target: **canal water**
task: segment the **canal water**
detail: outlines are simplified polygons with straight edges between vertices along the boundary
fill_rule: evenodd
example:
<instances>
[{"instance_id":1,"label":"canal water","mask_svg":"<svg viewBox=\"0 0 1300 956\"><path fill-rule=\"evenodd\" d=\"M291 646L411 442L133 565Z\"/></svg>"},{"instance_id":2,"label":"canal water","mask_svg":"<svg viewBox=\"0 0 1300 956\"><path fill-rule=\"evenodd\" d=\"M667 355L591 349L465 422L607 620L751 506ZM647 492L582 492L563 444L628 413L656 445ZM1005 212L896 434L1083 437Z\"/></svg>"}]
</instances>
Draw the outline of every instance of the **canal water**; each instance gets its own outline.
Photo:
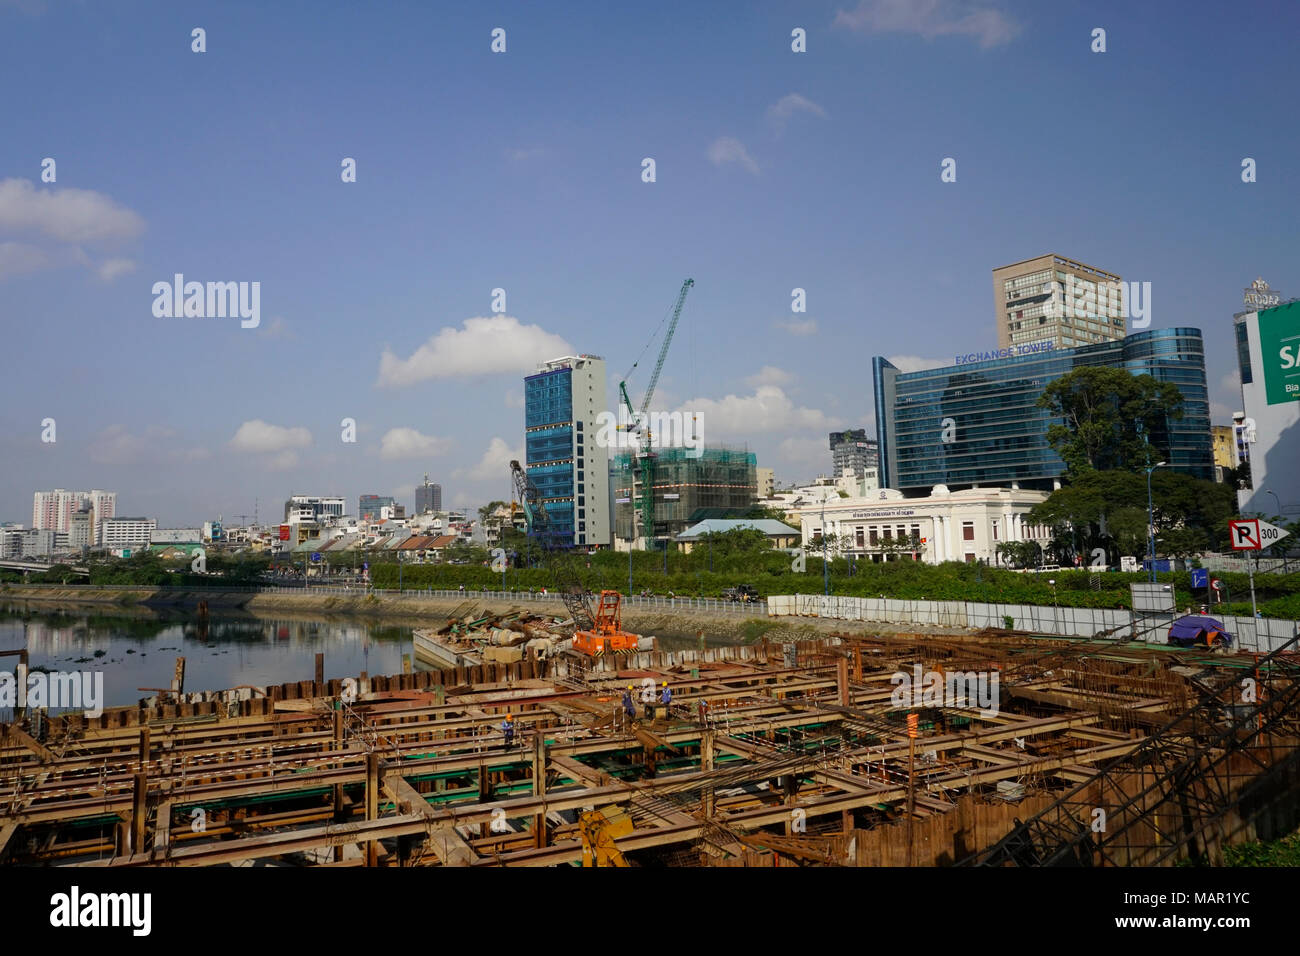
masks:
<instances>
[{"instance_id":1,"label":"canal water","mask_svg":"<svg viewBox=\"0 0 1300 956\"><path fill-rule=\"evenodd\" d=\"M0 604L0 652L27 648L29 668L66 673L103 673L103 707L129 705L171 686L177 657L186 657L185 691L218 690L247 685L258 686L313 679L316 653L324 653L325 679L355 676L364 671L376 676L402 673L404 655L412 655L412 668L420 669L413 657L412 628L379 621L326 615L280 619L240 613L213 614L205 621L189 611L141 609L90 610L81 608L60 611L42 607ZM696 646L695 636L659 634L660 647L665 650ZM19 658L0 655L0 670L13 674ZM10 719L8 709L0 705L0 720Z\"/></svg>"},{"instance_id":2,"label":"canal water","mask_svg":"<svg viewBox=\"0 0 1300 956\"><path fill-rule=\"evenodd\" d=\"M0 605L0 651L28 649L29 667L61 672L103 672L104 707L130 705L162 688L171 687L177 657L186 657L185 691L199 691L313 679L316 654L323 652L326 679L355 676L364 670L372 674L402 673L402 656L412 654L411 628L377 622L336 619L288 619L212 615L205 623L191 613L159 611L88 612L85 608L63 612ZM1 656L0 671L14 672L17 656Z\"/></svg>"}]
</instances>

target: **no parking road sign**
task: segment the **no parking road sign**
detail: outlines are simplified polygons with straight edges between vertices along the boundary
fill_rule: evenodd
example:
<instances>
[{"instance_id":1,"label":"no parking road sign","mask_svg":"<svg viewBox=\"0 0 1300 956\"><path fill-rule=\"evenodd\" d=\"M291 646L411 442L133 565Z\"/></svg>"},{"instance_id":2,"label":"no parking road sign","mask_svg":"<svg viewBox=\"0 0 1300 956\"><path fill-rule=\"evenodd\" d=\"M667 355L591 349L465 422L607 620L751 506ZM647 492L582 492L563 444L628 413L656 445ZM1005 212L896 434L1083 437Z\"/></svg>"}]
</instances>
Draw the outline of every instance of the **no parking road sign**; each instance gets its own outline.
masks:
<instances>
[{"instance_id":1,"label":"no parking road sign","mask_svg":"<svg viewBox=\"0 0 1300 956\"><path fill-rule=\"evenodd\" d=\"M1258 520L1250 519L1246 520L1234 520L1229 522L1230 526L1231 545L1234 550L1251 550L1260 548L1260 532Z\"/></svg>"},{"instance_id":2,"label":"no parking road sign","mask_svg":"<svg viewBox=\"0 0 1300 956\"><path fill-rule=\"evenodd\" d=\"M1289 535L1288 531L1258 519L1230 520L1231 543L1234 550L1249 550L1269 547Z\"/></svg>"}]
</instances>

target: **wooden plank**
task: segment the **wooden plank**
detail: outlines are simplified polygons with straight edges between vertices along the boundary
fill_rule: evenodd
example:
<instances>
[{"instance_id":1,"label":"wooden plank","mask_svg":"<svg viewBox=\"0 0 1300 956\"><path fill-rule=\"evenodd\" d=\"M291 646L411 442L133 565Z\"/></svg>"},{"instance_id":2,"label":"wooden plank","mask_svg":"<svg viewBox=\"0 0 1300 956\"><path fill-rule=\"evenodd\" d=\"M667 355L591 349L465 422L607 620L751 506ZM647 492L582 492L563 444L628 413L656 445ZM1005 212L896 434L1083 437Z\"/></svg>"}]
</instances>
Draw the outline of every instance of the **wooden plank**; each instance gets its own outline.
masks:
<instances>
[{"instance_id":1,"label":"wooden plank","mask_svg":"<svg viewBox=\"0 0 1300 956\"><path fill-rule=\"evenodd\" d=\"M58 755L32 737L18 726L11 724L6 729L6 735L11 737L20 743L26 748L36 754L45 762L52 763L58 761Z\"/></svg>"},{"instance_id":2,"label":"wooden plank","mask_svg":"<svg viewBox=\"0 0 1300 956\"><path fill-rule=\"evenodd\" d=\"M427 836L430 847L445 866L469 866L476 861L477 855L473 849L460 835L451 824L438 820L438 814L407 780L397 774L386 774L384 781L384 789L402 813L417 813L432 821L437 820L437 825L431 828Z\"/></svg>"}]
</instances>

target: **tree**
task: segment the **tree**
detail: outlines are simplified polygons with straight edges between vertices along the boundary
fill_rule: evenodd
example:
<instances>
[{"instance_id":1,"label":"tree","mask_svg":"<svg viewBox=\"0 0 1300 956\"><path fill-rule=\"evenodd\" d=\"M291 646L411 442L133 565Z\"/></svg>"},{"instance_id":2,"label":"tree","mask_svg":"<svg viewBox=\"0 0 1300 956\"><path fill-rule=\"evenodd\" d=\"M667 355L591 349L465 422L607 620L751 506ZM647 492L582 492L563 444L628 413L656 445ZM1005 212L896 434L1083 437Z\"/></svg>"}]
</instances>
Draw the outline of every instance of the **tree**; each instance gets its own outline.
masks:
<instances>
[{"instance_id":1,"label":"tree","mask_svg":"<svg viewBox=\"0 0 1300 956\"><path fill-rule=\"evenodd\" d=\"M1069 527L1079 534L1079 550L1087 556L1098 547L1124 555L1146 554L1147 548L1147 491L1145 474L1113 470L1083 472L1029 512L1029 521L1054 528ZM1202 548L1216 548L1226 545L1227 520L1235 514L1235 494L1229 486L1170 471L1157 469L1152 475L1153 518L1158 538L1169 532L1188 530L1200 535L1177 534L1170 540L1183 549L1199 539Z\"/></svg>"},{"instance_id":2,"label":"tree","mask_svg":"<svg viewBox=\"0 0 1300 956\"><path fill-rule=\"evenodd\" d=\"M1182 559L1207 549L1208 536L1203 529L1192 527L1181 527L1167 530L1159 535L1157 542L1158 548L1173 557Z\"/></svg>"},{"instance_id":3,"label":"tree","mask_svg":"<svg viewBox=\"0 0 1300 956\"><path fill-rule=\"evenodd\" d=\"M702 549L706 551L711 548L715 556L720 558L738 554L751 554L769 549L770 544L768 538L763 532L755 528L738 528L717 532L707 532L699 537L693 548L697 553Z\"/></svg>"},{"instance_id":4,"label":"tree","mask_svg":"<svg viewBox=\"0 0 1300 956\"><path fill-rule=\"evenodd\" d=\"M784 524L788 524L786 512L779 508L759 505L752 508L742 516L748 520L773 520L778 521Z\"/></svg>"},{"instance_id":5,"label":"tree","mask_svg":"<svg viewBox=\"0 0 1300 956\"><path fill-rule=\"evenodd\" d=\"M1237 467L1225 469L1225 478L1224 483L1235 490L1252 490L1252 482L1250 464L1248 460L1240 463Z\"/></svg>"},{"instance_id":6,"label":"tree","mask_svg":"<svg viewBox=\"0 0 1300 956\"><path fill-rule=\"evenodd\" d=\"M854 545L853 537L848 534L832 534L827 537L825 551L828 555L835 556L852 549ZM815 555L820 555L823 551L823 539L820 533L813 536L811 540L804 546L805 550Z\"/></svg>"},{"instance_id":7,"label":"tree","mask_svg":"<svg viewBox=\"0 0 1300 956\"><path fill-rule=\"evenodd\" d=\"M1124 369L1101 366L1082 366L1049 383L1037 403L1059 421L1049 426L1046 439L1064 462L1070 475L1113 469L1135 470L1145 466L1148 448L1140 432L1150 436L1157 449L1167 440L1167 421L1182 417L1182 394L1174 384L1159 381L1148 375L1134 376ZM1156 451L1162 458L1167 453Z\"/></svg>"},{"instance_id":8,"label":"tree","mask_svg":"<svg viewBox=\"0 0 1300 956\"><path fill-rule=\"evenodd\" d=\"M1027 568L1039 566L1042 548L1035 541L1003 541L997 545L996 552L1003 563L1015 568Z\"/></svg>"},{"instance_id":9,"label":"tree","mask_svg":"<svg viewBox=\"0 0 1300 956\"><path fill-rule=\"evenodd\" d=\"M924 551L919 535L904 534L899 536L883 536L879 538L876 545L870 547L871 551L882 553L888 560L889 556L901 557L905 555L920 554Z\"/></svg>"},{"instance_id":10,"label":"tree","mask_svg":"<svg viewBox=\"0 0 1300 956\"><path fill-rule=\"evenodd\" d=\"M481 524L486 525L487 521L498 508L508 507L508 503L500 500L494 500L478 508L478 512Z\"/></svg>"}]
</instances>

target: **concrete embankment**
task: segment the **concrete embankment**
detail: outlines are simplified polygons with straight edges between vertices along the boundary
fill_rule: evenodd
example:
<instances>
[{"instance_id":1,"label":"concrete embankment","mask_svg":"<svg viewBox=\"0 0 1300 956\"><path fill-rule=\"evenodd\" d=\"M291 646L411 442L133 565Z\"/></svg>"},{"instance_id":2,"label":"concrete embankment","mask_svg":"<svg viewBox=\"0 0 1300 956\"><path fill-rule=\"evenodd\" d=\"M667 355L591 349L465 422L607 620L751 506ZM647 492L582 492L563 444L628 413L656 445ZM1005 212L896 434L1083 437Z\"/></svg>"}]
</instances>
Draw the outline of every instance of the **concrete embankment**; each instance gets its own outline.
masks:
<instances>
[{"instance_id":1,"label":"concrete embankment","mask_svg":"<svg viewBox=\"0 0 1300 956\"><path fill-rule=\"evenodd\" d=\"M469 593L463 599L413 594L345 594L318 592L191 590L160 588L29 587L9 585L0 587L0 603L24 604L35 610L42 608L81 608L86 610L193 613L204 600L212 615L246 614L262 618L337 616L343 618L380 620L404 626L438 626L465 604L487 612L504 612L515 608L534 613L563 614L559 602L534 602ZM851 631L964 634L968 632L937 628L900 627L883 624L854 625L847 622L804 617L768 617L758 608L750 614L701 609L627 606L622 610L625 629L637 633L687 640L696 637L701 630L711 644L740 642L765 637L776 642L838 631Z\"/></svg>"}]
</instances>

